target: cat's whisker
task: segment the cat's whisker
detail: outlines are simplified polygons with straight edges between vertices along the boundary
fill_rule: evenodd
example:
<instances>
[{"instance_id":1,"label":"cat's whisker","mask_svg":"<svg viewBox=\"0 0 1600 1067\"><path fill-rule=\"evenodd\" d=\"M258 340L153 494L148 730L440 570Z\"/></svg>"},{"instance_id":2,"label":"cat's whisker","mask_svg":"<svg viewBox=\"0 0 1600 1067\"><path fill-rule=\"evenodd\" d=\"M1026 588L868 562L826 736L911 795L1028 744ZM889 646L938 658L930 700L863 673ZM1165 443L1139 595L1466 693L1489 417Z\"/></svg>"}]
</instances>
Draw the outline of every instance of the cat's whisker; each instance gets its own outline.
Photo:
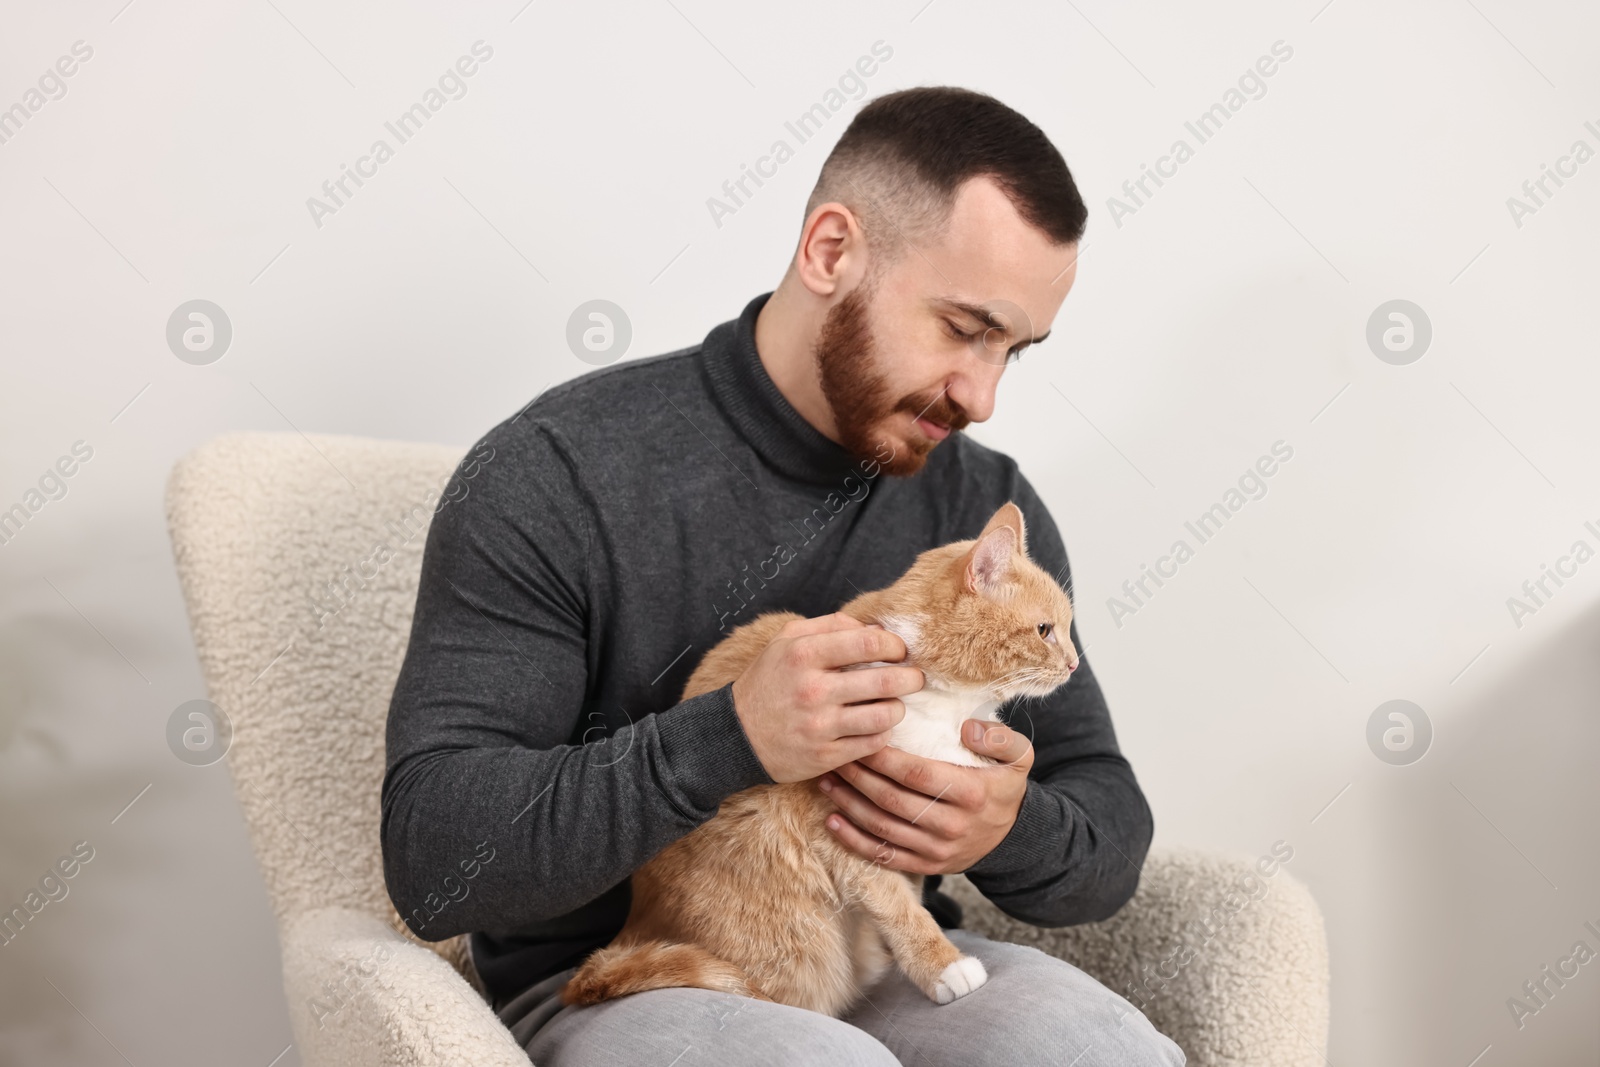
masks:
<instances>
[{"instance_id":1,"label":"cat's whisker","mask_svg":"<svg viewBox=\"0 0 1600 1067\"><path fill-rule=\"evenodd\" d=\"M1038 669L1033 667L1022 667L1009 672L1003 675L992 684L992 688L998 693L1002 693L1015 682L1019 682L1023 680L1031 680L1033 673Z\"/></svg>"},{"instance_id":2,"label":"cat's whisker","mask_svg":"<svg viewBox=\"0 0 1600 1067\"><path fill-rule=\"evenodd\" d=\"M993 684L994 691L1004 699L1010 699L1017 696L1031 696L1036 694L1023 692L1032 685L1043 682L1049 677L1044 667L1026 666L1007 673Z\"/></svg>"}]
</instances>

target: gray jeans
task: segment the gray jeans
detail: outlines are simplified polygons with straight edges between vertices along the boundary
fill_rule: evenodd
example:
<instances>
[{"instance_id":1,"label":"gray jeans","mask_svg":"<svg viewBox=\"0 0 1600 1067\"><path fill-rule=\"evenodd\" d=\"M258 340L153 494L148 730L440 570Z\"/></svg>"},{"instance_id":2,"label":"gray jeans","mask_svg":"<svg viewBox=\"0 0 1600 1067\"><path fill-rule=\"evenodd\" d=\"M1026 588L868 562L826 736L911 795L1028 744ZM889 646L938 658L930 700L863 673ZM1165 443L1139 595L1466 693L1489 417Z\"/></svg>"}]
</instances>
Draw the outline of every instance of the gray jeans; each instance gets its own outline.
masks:
<instances>
[{"instance_id":1,"label":"gray jeans","mask_svg":"<svg viewBox=\"0 0 1600 1067\"><path fill-rule=\"evenodd\" d=\"M1128 1002L1074 966L1031 947L989 940L970 931L946 930L955 945L984 962L990 979L982 988L948 1005L936 1005L894 969L869 995L869 999L843 1020L785 1005L692 988L654 990L587 1007L562 1005L557 994L575 968L554 975L504 1006L499 1015L537 1067L875 1067L974 1067L985 1063L1015 1067L1183 1067L1185 1054Z\"/></svg>"}]
</instances>

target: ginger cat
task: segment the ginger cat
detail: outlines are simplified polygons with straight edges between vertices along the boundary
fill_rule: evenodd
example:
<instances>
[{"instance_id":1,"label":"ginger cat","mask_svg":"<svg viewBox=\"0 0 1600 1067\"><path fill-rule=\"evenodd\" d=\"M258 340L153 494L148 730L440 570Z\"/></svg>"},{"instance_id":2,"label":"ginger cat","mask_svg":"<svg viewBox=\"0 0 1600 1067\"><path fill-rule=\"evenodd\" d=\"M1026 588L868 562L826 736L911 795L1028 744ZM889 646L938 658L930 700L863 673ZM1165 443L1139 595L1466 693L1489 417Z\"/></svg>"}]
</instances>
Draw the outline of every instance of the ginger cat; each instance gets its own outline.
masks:
<instances>
[{"instance_id":1,"label":"ginger cat","mask_svg":"<svg viewBox=\"0 0 1600 1067\"><path fill-rule=\"evenodd\" d=\"M978 958L962 956L921 902L922 876L897 871L848 851L826 830L825 818L838 808L811 780L753 787L725 798L716 816L665 848L633 874L630 917L611 943L591 954L561 992L566 1004L591 1004L645 990L689 986L775 1001L838 1017L846 1014L894 963L934 1002L946 1004L984 985L988 976ZM907 663L924 670L925 688L903 698L907 713L891 734L892 747L968 767L994 763L962 745L959 730L965 718L998 719L999 704L1015 695L1046 695L1065 682L1079 662L1068 636L1072 604L1054 579L1026 556L1023 513L1011 502L998 509L979 537L923 552L907 573L888 588L863 594L842 607L842 613L899 634L908 648ZM719 688L738 678L783 625L802 616L775 611L739 626L709 652L686 684L684 699Z\"/></svg>"}]
</instances>

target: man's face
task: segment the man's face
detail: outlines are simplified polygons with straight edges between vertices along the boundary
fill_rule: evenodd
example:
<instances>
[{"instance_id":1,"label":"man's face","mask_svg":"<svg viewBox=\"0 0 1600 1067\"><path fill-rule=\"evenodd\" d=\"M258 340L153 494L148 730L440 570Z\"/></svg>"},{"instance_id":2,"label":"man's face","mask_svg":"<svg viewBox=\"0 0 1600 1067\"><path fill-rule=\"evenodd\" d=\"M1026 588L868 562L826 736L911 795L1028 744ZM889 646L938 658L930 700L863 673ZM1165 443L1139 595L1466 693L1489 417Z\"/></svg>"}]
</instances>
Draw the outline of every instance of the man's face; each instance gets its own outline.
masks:
<instances>
[{"instance_id":1,"label":"man's face","mask_svg":"<svg viewBox=\"0 0 1600 1067\"><path fill-rule=\"evenodd\" d=\"M997 185L980 177L960 187L947 233L938 242L920 242L874 280L857 284L829 310L815 344L822 391L831 406L840 443L855 456L882 456L881 444L889 444L894 457L881 465L887 473L904 476L920 471L933 447L951 432L988 419L993 412L995 392L1009 355L1046 334L1075 278L1077 247L1056 245L1021 218ZM988 320L979 308L995 313Z\"/></svg>"}]
</instances>

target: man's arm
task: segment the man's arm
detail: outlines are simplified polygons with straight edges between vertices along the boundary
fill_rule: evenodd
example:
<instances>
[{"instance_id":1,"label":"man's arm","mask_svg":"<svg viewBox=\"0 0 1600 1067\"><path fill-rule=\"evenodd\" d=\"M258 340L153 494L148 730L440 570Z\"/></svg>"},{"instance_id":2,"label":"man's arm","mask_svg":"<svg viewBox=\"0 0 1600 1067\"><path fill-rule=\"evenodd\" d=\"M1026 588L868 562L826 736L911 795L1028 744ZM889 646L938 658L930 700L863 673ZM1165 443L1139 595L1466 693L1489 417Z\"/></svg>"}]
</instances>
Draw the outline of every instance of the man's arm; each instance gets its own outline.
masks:
<instances>
[{"instance_id":1,"label":"man's arm","mask_svg":"<svg viewBox=\"0 0 1600 1067\"><path fill-rule=\"evenodd\" d=\"M382 846L385 877L392 902L418 934L432 941L473 930L508 930L570 912L619 883L664 847L714 815L724 796L770 780L741 726L727 685L584 744L574 744L588 686L592 513L569 455L553 429L507 432L504 424L485 439L497 451L468 479L457 469L428 533L409 645L391 702L387 730L387 768L382 791ZM483 858L479 843L494 851L468 883L461 863Z\"/></svg>"},{"instance_id":2,"label":"man's arm","mask_svg":"<svg viewBox=\"0 0 1600 1067\"><path fill-rule=\"evenodd\" d=\"M1080 665L1066 684L1044 699L1016 702L1006 711L1006 722L1033 740L1035 759L1015 824L1000 844L965 872L970 881L1009 916L1040 926L1061 926L1106 919L1132 897L1153 832L1152 815L1131 768L1119 751L1106 702L1077 637L1077 605L1069 635L1080 653ZM1070 570L1059 530L1036 491L1018 471L1010 495L1024 513L1029 557L1070 588Z\"/></svg>"}]
</instances>

